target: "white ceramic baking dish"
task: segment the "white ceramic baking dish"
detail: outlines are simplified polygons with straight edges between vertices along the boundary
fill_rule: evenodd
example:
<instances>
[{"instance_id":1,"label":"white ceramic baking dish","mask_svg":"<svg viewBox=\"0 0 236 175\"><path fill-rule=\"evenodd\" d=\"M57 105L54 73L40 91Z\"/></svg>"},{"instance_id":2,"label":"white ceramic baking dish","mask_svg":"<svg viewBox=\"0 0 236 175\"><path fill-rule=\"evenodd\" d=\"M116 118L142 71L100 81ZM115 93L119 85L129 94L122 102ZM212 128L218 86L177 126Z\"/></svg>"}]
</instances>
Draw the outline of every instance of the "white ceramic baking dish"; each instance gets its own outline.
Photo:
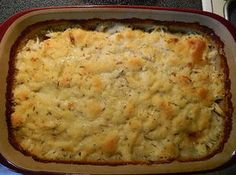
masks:
<instances>
[{"instance_id":1,"label":"white ceramic baking dish","mask_svg":"<svg viewBox=\"0 0 236 175\"><path fill-rule=\"evenodd\" d=\"M110 166L65 164L59 163L46 163L38 162L16 150L8 143L8 133L5 115L5 103L6 81L10 51L12 45L23 30L28 26L35 23L55 19L85 19L98 18L103 19L116 18L120 19L129 18L151 19L167 21L197 22L210 28L219 36L224 43L224 48L228 63L230 72L232 99L233 105L236 106L236 42L236 32L235 28L222 18L216 15L207 12L178 9L166 9L154 7L102 6L88 6L86 7L61 7L38 9L33 9L16 14L3 23L0 29L0 85L0 139L0 158L2 162L12 168L22 172L34 172L75 173L104 174L144 174L199 171L208 170L213 169L220 166L228 161L232 158L236 145L236 120L235 112L233 113L232 124L233 122L232 129L228 142L226 143L222 152L207 160L192 162L174 162L165 164L143 165L128 165Z\"/></svg>"}]
</instances>

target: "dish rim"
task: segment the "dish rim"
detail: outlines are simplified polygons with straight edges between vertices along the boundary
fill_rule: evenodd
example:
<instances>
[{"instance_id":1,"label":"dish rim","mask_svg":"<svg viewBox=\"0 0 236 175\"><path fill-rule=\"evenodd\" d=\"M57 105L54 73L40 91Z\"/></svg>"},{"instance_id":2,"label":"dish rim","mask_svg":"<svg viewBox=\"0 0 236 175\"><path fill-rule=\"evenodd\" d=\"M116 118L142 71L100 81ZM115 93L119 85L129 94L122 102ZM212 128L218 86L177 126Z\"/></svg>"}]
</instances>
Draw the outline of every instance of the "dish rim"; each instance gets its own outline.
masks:
<instances>
[{"instance_id":1,"label":"dish rim","mask_svg":"<svg viewBox=\"0 0 236 175\"><path fill-rule=\"evenodd\" d=\"M182 12L193 13L205 16L207 16L214 19L218 21L226 27L229 31L233 37L236 42L236 28L228 21L222 17L216 14L205 11L198 10L194 9L178 8L170 8L154 6L143 6L139 5L135 6L129 5L83 5L79 6L56 6L37 8L32 8L24 10L12 15L0 24L0 43L4 35L7 30L11 25L15 21L20 17L34 11L38 11L54 9L68 9L87 8L92 8L90 9L99 8L104 9L109 8L113 8L118 9L116 8L131 9L135 9L152 10L169 11Z\"/></svg>"}]
</instances>

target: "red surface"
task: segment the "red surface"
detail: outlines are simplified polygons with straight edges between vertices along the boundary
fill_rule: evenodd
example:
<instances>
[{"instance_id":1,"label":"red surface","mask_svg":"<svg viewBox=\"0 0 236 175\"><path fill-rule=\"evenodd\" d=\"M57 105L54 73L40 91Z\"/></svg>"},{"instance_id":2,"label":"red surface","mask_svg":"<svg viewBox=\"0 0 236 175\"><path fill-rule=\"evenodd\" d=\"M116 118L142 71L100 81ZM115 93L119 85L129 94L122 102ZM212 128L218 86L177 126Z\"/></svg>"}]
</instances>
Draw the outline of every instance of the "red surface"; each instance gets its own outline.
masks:
<instances>
[{"instance_id":1,"label":"red surface","mask_svg":"<svg viewBox=\"0 0 236 175\"><path fill-rule=\"evenodd\" d=\"M37 11L52 9L71 8L113 8L142 9L160 10L163 11L172 11L185 12L198 14L211 17L211 18L215 19L224 25L229 31L232 35L235 41L236 41L236 28L228 21L222 17L218 15L211 13L203 11L188 9L167 8L164 8L152 6L132 6L112 5L104 5L100 6L96 5L91 5L89 6L77 6L55 7L37 8L25 10L18 13L10 17L4 22L0 25L0 41L1 41L5 33L9 27L15 20L24 15L30 12ZM16 166L12 164L7 160L0 154L0 163L15 171L23 173L32 174L42 174L42 172L38 171L39 172L34 172L24 169L17 167ZM219 170L229 166L233 163L235 163L236 157L232 155L232 159L228 162L227 162L222 166L214 170ZM48 172L44 174L56 174L54 173L48 173ZM213 170L208 170L210 171L205 171L203 172L208 172Z\"/></svg>"}]
</instances>

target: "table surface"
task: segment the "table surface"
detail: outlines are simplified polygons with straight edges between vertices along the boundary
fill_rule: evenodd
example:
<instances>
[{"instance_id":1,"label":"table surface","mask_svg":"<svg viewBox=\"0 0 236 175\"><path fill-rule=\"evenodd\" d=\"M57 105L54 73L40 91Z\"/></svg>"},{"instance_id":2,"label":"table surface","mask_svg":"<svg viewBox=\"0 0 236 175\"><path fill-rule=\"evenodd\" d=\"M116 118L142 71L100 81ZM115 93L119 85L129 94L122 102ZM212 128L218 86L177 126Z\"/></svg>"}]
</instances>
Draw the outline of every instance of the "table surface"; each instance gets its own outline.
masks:
<instances>
[{"instance_id":1,"label":"table surface","mask_svg":"<svg viewBox=\"0 0 236 175\"><path fill-rule=\"evenodd\" d=\"M21 10L32 8L44 7L51 6L55 6L88 5L112 5L110 4L117 5L146 5L151 6L170 7L185 8L189 8L201 10L202 8L201 0L187 0L189 1L183 0L147 0L149 1L143 0L89 0L50 0L52 1L46 0L24 0L26 1L20 0L0 0L0 23L7 19L10 16ZM236 158L234 160L223 168L214 171L209 173L193 173L196 175L204 174L207 175L231 175L236 174L236 163L232 163L232 162L236 162ZM0 164L0 175L4 174L5 175L19 175L22 173L16 173L10 170L6 167Z\"/></svg>"}]
</instances>

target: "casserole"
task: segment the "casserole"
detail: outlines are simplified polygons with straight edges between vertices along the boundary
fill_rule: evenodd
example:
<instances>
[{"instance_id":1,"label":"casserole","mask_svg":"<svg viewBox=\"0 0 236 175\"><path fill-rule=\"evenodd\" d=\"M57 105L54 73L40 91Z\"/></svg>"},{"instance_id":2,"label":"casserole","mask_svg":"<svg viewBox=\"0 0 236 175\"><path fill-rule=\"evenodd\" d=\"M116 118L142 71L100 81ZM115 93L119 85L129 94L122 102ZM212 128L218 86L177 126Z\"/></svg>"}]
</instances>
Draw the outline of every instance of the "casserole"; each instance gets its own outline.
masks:
<instances>
[{"instance_id":1,"label":"casserole","mask_svg":"<svg viewBox=\"0 0 236 175\"><path fill-rule=\"evenodd\" d=\"M231 111L230 92L228 80L228 69L224 56L220 54L222 46L216 36L206 28L193 24L165 22L138 19L114 20L97 20L93 19L85 21L50 21L33 25L26 29L12 47L9 68L7 90L7 117L10 143L18 149L44 161L66 161L76 163L115 164L134 163L138 162L151 164L168 162L172 160L186 161L204 159L220 151L227 139L231 126Z\"/></svg>"},{"instance_id":2,"label":"casserole","mask_svg":"<svg viewBox=\"0 0 236 175\"><path fill-rule=\"evenodd\" d=\"M221 31L224 30L224 38L219 30L215 30L215 32L225 44L226 58L233 58L228 61L230 72L230 78L232 82L232 90L234 85L232 77L231 77L233 69L231 67L234 63L235 53L234 49L235 45L228 44L225 39L227 36L227 41L231 41L231 43L235 43L234 35L227 31L222 24L211 18L188 12L188 13L192 18L186 18L184 14L187 12L165 11L152 9L148 10L119 8L120 9L98 8L93 9L87 8L71 8L69 12L62 8L62 9L40 10L29 13L16 20L8 29L9 32L14 25L16 25L14 31L6 33L3 38L1 44L1 54L3 50L8 50L25 27L36 22L44 21L47 19L61 19L60 14L67 14L64 19L76 19L79 14L80 19L89 19L97 17L105 20L107 15L110 18L130 18L134 17L144 19L148 18L152 19L168 21L172 21L172 14L179 15L177 21L190 22L200 22L200 24L208 26L210 28L215 29L214 25L222 26ZM216 167L229 160L236 144L233 142L234 120L233 121L233 128L229 139L225 146L223 152L206 161L205 159L206 167L202 166L201 162L187 162L183 163L179 162L174 162L170 164L152 165L131 165L116 167L109 166L105 169L99 166L85 165L70 165L70 166L51 163L50 164L46 164L32 161L32 159L24 156L14 150L7 142L7 130L5 124L5 131L3 136L6 140L5 144L1 145L1 152L8 161L14 162L18 167L21 166L26 169L35 170L37 171L37 167L43 166L43 171L51 171L64 172L64 170L59 168L60 167L66 168L66 172L95 173L109 173L116 172L119 168L119 173L151 173L172 172L191 171L202 170ZM7 37L12 37L12 43L3 44L7 40ZM3 88L1 94L1 98L4 99L5 88ZM1 59L1 66L4 62L7 64L6 60ZM192 170L182 167L189 167L186 165L191 165ZM7 66L4 67L3 72L7 73ZM7 74L3 74L2 81L5 81L4 77ZM232 91L233 98L232 100L234 104L234 92ZM2 58L7 58L6 55L1 55ZM4 125L1 125L1 129L4 130ZM4 114L4 106L1 110ZM28 161L33 162L29 164L26 162ZM18 160L26 160L20 162ZM10 52L3 52L6 54ZM90 169L91 166L94 168ZM210 21L215 21L211 23Z\"/></svg>"}]
</instances>

